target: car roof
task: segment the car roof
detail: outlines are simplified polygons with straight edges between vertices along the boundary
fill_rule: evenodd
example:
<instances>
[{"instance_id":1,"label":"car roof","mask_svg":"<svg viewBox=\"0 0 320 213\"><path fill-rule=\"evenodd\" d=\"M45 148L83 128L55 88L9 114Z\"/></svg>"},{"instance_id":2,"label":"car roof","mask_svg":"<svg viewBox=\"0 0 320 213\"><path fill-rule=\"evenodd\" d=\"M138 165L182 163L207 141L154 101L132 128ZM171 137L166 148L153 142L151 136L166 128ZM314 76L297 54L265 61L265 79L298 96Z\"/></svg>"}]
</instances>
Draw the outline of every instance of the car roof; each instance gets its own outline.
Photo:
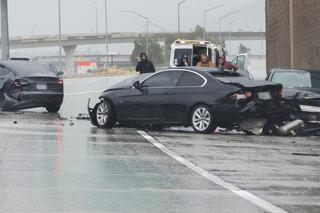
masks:
<instances>
[{"instance_id":1,"label":"car roof","mask_svg":"<svg viewBox=\"0 0 320 213\"><path fill-rule=\"evenodd\" d=\"M226 75L227 74L233 74L238 73L240 76L241 74L235 71L225 69L223 70L217 68L209 67L178 67L176 68L169 68L169 70L185 70L192 71L203 74L205 73Z\"/></svg>"},{"instance_id":2,"label":"car roof","mask_svg":"<svg viewBox=\"0 0 320 213\"><path fill-rule=\"evenodd\" d=\"M320 70L303 69L298 69L284 68L275 68L270 71L272 72L287 72L294 71L298 71L302 72L300 71L307 72L315 72L320 73Z\"/></svg>"}]
</instances>

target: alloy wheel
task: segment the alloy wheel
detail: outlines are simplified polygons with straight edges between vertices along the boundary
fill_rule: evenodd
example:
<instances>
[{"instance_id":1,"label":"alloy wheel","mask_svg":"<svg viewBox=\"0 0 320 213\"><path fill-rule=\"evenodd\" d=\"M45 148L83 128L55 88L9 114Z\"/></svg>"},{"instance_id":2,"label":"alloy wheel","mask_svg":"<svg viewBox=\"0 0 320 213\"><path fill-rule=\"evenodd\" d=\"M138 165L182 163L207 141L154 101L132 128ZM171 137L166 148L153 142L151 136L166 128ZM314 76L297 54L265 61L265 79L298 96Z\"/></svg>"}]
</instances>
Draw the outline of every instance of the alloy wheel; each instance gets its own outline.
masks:
<instances>
[{"instance_id":1,"label":"alloy wheel","mask_svg":"<svg viewBox=\"0 0 320 213\"><path fill-rule=\"evenodd\" d=\"M102 126L106 125L107 121L108 123L108 119L109 115L108 117L109 108L107 104L103 102L98 106L96 116L97 116L97 120L98 124Z\"/></svg>"},{"instance_id":2,"label":"alloy wheel","mask_svg":"<svg viewBox=\"0 0 320 213\"><path fill-rule=\"evenodd\" d=\"M194 112L192 118L192 122L194 127L197 131L202 132L208 129L210 125L211 120L211 116L209 110L204 107L198 107Z\"/></svg>"}]
</instances>

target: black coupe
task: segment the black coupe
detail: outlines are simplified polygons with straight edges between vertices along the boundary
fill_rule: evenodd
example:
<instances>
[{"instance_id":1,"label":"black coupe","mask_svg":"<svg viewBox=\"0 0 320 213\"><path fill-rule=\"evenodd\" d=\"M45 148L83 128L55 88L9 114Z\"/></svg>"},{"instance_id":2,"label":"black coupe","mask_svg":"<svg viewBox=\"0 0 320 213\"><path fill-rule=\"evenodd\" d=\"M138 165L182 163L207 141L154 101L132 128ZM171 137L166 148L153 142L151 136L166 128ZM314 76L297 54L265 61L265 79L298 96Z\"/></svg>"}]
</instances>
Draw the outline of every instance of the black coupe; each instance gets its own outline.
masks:
<instances>
[{"instance_id":1,"label":"black coupe","mask_svg":"<svg viewBox=\"0 0 320 213\"><path fill-rule=\"evenodd\" d=\"M89 99L88 108L92 124L101 128L111 128L117 126L147 126L151 125L166 126L192 126L195 131L202 133L211 133L216 127L234 128L241 122L249 118L259 118L268 119L280 111L282 86L276 83L269 83L265 81L257 81L251 80L234 71L220 70L213 68L201 68L191 67L189 68L174 68L165 70L152 74L145 74L133 77L115 85L104 91L100 97L101 101L91 108Z\"/></svg>"}]
</instances>

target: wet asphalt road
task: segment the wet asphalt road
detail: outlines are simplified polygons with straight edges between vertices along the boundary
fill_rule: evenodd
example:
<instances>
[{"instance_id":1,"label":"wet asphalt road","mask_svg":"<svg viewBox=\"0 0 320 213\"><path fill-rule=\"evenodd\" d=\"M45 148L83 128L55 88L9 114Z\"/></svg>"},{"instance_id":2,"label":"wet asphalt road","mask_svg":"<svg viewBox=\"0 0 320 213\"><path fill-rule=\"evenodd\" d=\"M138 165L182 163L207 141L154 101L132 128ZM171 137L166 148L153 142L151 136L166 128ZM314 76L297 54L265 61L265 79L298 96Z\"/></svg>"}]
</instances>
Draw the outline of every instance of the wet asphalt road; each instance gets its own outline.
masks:
<instances>
[{"instance_id":1,"label":"wet asphalt road","mask_svg":"<svg viewBox=\"0 0 320 213\"><path fill-rule=\"evenodd\" d=\"M170 156L153 144L134 129L121 129L103 130L92 127L88 121L74 119L80 113L86 113L86 104L89 97L97 97L101 90L125 77L102 77L104 78L70 79L65 81L65 101L59 115L44 113L43 109L28 110L21 113L0 113L0 212L202 212L233 213L268 212L266 208L259 206L264 201L272 207L279 207L272 212L303 212L320 213L320 138L295 138L261 137L227 134L197 135L188 130L172 129L160 132L147 132L155 139L172 152ZM256 196L257 200L249 196L245 199L246 192ZM210 179L203 170L214 177ZM229 190L236 186L236 190Z\"/></svg>"}]
</instances>

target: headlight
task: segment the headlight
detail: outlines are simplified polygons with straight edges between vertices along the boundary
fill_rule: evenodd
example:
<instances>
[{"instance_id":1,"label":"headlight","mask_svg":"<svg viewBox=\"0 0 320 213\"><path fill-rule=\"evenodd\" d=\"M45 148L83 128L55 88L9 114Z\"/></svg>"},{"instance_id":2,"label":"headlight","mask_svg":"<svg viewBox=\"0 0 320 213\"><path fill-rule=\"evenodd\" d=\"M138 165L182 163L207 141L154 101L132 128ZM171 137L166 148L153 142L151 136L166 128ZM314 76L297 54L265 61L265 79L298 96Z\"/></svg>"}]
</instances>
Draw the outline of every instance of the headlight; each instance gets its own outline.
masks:
<instances>
[{"instance_id":1,"label":"headlight","mask_svg":"<svg viewBox=\"0 0 320 213\"><path fill-rule=\"evenodd\" d=\"M304 112L316 113L320 113L320 107L314 106L304 105L300 105L301 110Z\"/></svg>"}]
</instances>

